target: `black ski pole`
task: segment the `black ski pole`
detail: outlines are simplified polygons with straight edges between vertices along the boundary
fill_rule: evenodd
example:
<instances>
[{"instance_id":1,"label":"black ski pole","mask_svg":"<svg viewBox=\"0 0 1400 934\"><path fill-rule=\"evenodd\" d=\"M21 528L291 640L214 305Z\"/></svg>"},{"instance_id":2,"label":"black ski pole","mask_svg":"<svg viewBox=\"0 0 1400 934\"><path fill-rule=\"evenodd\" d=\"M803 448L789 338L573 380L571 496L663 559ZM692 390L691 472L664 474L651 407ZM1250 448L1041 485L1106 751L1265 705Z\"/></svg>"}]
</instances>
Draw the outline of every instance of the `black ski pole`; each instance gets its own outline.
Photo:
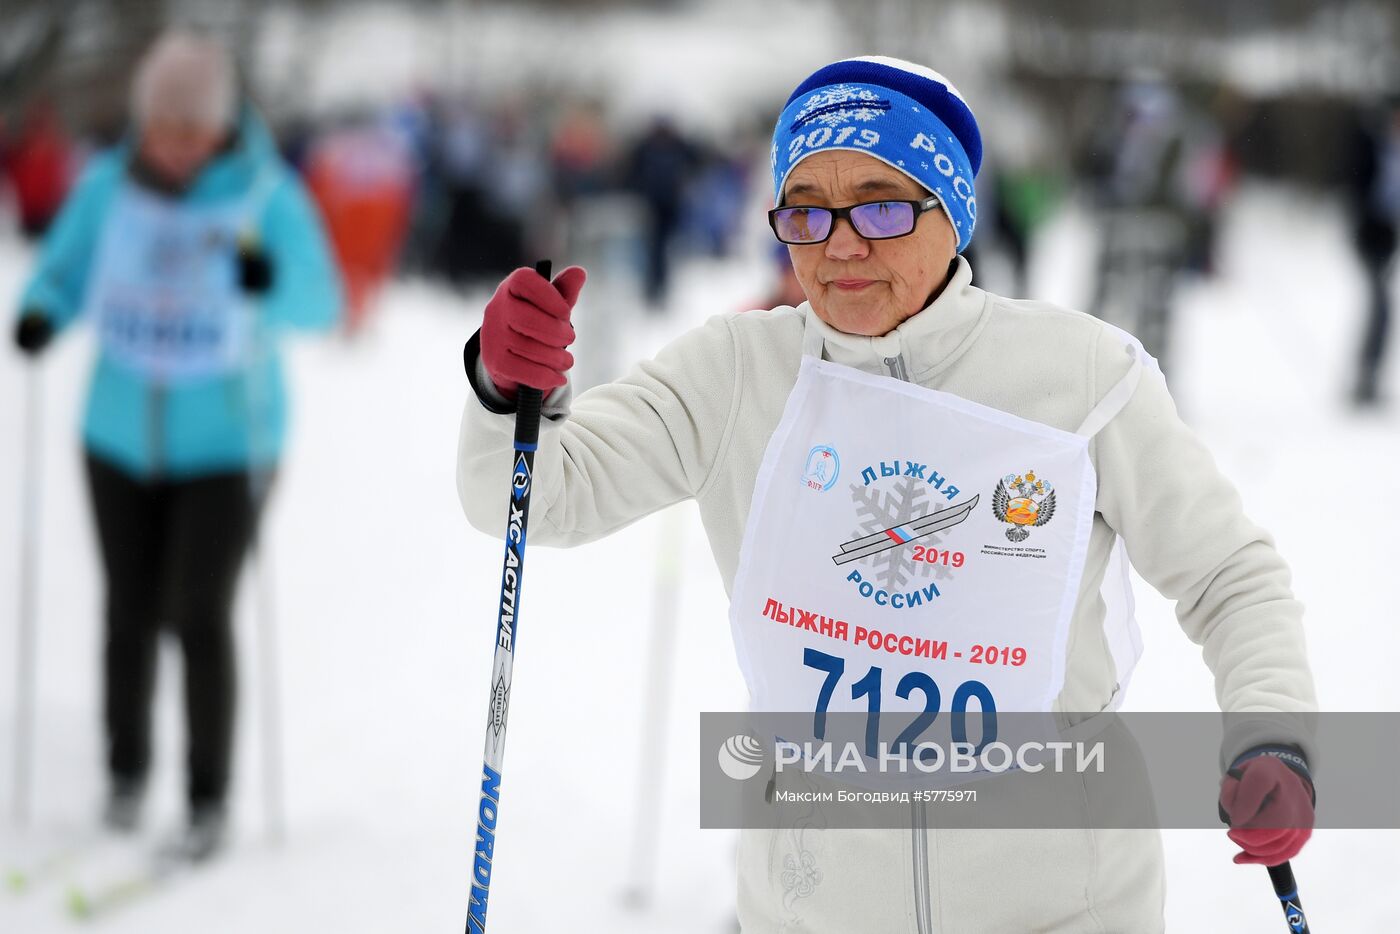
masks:
<instances>
[{"instance_id":1,"label":"black ski pole","mask_svg":"<svg viewBox=\"0 0 1400 934\"><path fill-rule=\"evenodd\" d=\"M492 874L510 690L518 623L534 459L537 446L542 393L539 389L523 386L518 388L514 443L514 469L512 477L497 626L475 846L466 934L482 934L486 929L487 905ZM535 271L548 281L552 277L550 260L536 262Z\"/></svg>"},{"instance_id":2,"label":"black ski pole","mask_svg":"<svg viewBox=\"0 0 1400 934\"><path fill-rule=\"evenodd\" d=\"M1290 931L1294 934L1311 934L1312 930L1309 925L1299 899L1296 883L1290 862L1286 861L1280 865L1267 867L1274 890L1280 900Z\"/></svg>"},{"instance_id":3,"label":"black ski pole","mask_svg":"<svg viewBox=\"0 0 1400 934\"><path fill-rule=\"evenodd\" d=\"M252 297L246 305L249 340L243 388L247 419L246 441L248 445L247 506L252 529L248 552L248 567L253 576L255 601L255 628L258 657L259 707L261 726L264 810L268 839L279 847L286 838L285 784L280 673L272 566L265 523L265 509L270 495L274 468L267 447L261 416L267 405L258 374L270 358L271 347L257 320L263 311ZM258 247L258 233L251 224L240 236L239 249L250 251Z\"/></svg>"}]
</instances>

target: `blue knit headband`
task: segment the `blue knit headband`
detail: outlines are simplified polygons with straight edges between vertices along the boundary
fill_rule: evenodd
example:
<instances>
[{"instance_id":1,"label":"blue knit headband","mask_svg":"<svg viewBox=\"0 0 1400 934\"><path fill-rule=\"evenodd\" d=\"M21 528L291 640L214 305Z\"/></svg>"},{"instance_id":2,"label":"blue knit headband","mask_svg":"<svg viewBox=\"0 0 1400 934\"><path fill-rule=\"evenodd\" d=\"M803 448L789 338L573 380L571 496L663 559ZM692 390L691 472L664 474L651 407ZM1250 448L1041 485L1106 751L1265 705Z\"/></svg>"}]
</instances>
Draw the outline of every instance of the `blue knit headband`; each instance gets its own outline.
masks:
<instances>
[{"instance_id":1,"label":"blue knit headband","mask_svg":"<svg viewBox=\"0 0 1400 934\"><path fill-rule=\"evenodd\" d=\"M974 116L953 87L937 73L898 59L871 57L840 61L818 70L795 89L775 127L772 152L775 203L781 203L784 182L795 164L817 151L838 150L865 152L910 177L939 197L958 238L958 253L971 243L976 219L975 176L982 159L981 139Z\"/></svg>"}]
</instances>

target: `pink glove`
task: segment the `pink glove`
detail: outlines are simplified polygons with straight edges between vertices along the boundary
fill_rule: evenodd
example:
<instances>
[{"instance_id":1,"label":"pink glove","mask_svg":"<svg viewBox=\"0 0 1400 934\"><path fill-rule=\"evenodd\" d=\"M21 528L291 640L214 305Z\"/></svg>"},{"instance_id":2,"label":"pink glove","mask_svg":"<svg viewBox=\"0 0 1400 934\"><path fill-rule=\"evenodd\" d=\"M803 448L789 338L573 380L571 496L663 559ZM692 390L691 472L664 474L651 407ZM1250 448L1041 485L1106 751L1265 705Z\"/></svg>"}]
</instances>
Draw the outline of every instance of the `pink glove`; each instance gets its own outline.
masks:
<instances>
[{"instance_id":1,"label":"pink glove","mask_svg":"<svg viewBox=\"0 0 1400 934\"><path fill-rule=\"evenodd\" d=\"M513 400L520 385L530 386L546 393L566 383L565 373L573 366L573 356L565 349L576 339L569 318L586 279L585 269L575 266L561 271L551 284L530 268L518 268L503 280L486 307L480 342L481 360L494 386L505 397Z\"/></svg>"},{"instance_id":2,"label":"pink glove","mask_svg":"<svg viewBox=\"0 0 1400 934\"><path fill-rule=\"evenodd\" d=\"M1244 850L1233 858L1236 864L1254 863L1269 866L1278 865L1296 856L1310 837L1314 821L1314 794L1309 782L1278 758L1266 754L1250 758L1242 766L1232 769L1221 782L1220 809L1231 829L1226 834Z\"/></svg>"}]
</instances>

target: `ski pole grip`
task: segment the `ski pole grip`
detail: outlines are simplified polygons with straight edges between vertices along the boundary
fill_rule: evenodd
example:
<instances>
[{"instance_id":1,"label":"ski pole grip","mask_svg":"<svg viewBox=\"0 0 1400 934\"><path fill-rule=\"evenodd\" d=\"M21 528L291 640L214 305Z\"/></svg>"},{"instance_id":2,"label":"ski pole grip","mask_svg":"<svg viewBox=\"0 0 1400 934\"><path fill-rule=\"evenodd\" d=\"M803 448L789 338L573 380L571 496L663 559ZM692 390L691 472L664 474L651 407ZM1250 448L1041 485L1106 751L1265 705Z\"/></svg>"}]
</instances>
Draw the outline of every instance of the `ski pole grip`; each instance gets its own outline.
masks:
<instances>
[{"instance_id":1,"label":"ski pole grip","mask_svg":"<svg viewBox=\"0 0 1400 934\"><path fill-rule=\"evenodd\" d=\"M1280 865L1266 867L1274 889L1281 903L1289 930L1295 934L1311 934L1312 930L1303 911L1298 895L1297 886L1290 862L1286 861Z\"/></svg>"},{"instance_id":2,"label":"ski pole grip","mask_svg":"<svg viewBox=\"0 0 1400 934\"><path fill-rule=\"evenodd\" d=\"M516 448L520 449L524 446L534 447L538 441L540 414L543 396L542 392L537 388L522 385L518 388L516 400L517 408L514 439ZM552 261L547 259L537 261L534 270L548 281L552 275Z\"/></svg>"}]
</instances>

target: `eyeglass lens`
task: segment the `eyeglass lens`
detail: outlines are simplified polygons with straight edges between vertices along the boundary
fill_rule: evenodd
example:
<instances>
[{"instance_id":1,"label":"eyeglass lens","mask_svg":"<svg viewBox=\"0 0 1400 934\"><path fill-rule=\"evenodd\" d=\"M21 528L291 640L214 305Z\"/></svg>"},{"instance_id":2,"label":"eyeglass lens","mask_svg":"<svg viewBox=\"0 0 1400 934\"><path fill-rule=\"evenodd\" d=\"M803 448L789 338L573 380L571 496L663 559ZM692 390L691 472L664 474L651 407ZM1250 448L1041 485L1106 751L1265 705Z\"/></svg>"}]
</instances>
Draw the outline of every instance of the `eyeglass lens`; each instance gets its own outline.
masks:
<instances>
[{"instance_id":1,"label":"eyeglass lens","mask_svg":"<svg viewBox=\"0 0 1400 934\"><path fill-rule=\"evenodd\" d=\"M832 213L824 208L804 208L799 207L780 210L775 214L778 238L785 242L810 242L824 240L830 231L833 221Z\"/></svg>"},{"instance_id":2,"label":"eyeglass lens","mask_svg":"<svg viewBox=\"0 0 1400 934\"><path fill-rule=\"evenodd\" d=\"M912 231L914 224L914 213L913 206L904 202L877 202L853 207L850 213L851 221L857 232L867 238L884 238L902 235Z\"/></svg>"},{"instance_id":3,"label":"eyeglass lens","mask_svg":"<svg viewBox=\"0 0 1400 934\"><path fill-rule=\"evenodd\" d=\"M876 239L900 236L910 233L914 226L914 207L907 203L888 201L867 203L853 207L849 215L852 225L861 236ZM824 240L830 232L833 222L833 214L829 209L812 207L795 207L777 211L775 216L779 239L785 242L812 242Z\"/></svg>"}]
</instances>

